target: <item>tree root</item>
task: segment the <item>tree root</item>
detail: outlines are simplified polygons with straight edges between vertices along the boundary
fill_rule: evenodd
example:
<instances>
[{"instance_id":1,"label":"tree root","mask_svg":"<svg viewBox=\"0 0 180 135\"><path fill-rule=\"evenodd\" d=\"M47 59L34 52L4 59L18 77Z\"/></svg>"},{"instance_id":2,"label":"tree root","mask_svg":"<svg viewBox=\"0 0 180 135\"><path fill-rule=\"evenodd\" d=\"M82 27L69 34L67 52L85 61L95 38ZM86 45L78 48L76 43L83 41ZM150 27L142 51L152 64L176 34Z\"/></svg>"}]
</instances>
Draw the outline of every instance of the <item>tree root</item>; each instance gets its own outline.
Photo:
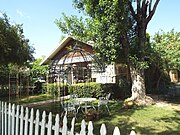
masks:
<instances>
[{"instance_id":1,"label":"tree root","mask_svg":"<svg viewBox=\"0 0 180 135\"><path fill-rule=\"evenodd\" d=\"M140 106L146 106L155 104L155 101L149 96L145 96L145 98L143 99L138 99L134 100L135 105Z\"/></svg>"}]
</instances>

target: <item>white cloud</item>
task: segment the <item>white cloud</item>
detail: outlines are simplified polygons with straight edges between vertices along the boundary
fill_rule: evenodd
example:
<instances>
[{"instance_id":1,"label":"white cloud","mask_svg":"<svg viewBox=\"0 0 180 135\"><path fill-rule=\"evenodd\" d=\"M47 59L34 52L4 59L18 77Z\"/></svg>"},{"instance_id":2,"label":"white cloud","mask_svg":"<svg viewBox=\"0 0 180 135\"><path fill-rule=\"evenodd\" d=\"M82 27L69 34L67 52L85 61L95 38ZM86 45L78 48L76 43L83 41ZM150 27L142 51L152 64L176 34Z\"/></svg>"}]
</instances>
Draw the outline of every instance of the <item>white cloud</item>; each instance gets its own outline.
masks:
<instances>
[{"instance_id":1,"label":"white cloud","mask_svg":"<svg viewBox=\"0 0 180 135\"><path fill-rule=\"evenodd\" d=\"M25 13L17 9L16 8L16 12L20 17L24 18L31 19L31 17Z\"/></svg>"},{"instance_id":2,"label":"white cloud","mask_svg":"<svg viewBox=\"0 0 180 135\"><path fill-rule=\"evenodd\" d=\"M29 19L31 19L31 17L29 16L25 16Z\"/></svg>"},{"instance_id":3,"label":"white cloud","mask_svg":"<svg viewBox=\"0 0 180 135\"><path fill-rule=\"evenodd\" d=\"M16 13L22 17L24 17L24 15L21 11L17 9L16 12Z\"/></svg>"}]
</instances>

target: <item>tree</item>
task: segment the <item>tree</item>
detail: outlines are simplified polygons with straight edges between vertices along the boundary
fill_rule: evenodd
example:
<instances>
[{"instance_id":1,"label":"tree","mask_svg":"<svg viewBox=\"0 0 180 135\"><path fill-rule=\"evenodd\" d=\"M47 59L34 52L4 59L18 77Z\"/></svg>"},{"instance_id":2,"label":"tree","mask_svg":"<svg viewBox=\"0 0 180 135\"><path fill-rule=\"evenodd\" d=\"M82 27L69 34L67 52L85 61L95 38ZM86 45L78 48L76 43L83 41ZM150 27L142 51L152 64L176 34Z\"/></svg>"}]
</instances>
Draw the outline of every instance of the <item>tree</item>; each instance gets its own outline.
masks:
<instances>
[{"instance_id":1,"label":"tree","mask_svg":"<svg viewBox=\"0 0 180 135\"><path fill-rule=\"evenodd\" d=\"M132 1L129 1L129 5L130 9L132 15L135 20L136 24L136 35L137 41L136 48L139 49L140 52L139 52L138 60L140 60L140 68L137 68L135 63L130 62L130 66L132 83L132 95L131 99L143 99L143 101L146 97L145 79L144 74L144 69L146 66L146 64L144 65L146 53L146 31L148 23L149 23L153 16L156 10L158 4L160 0L155 0L155 4L154 4L152 9L152 0L137 0L136 3L136 8L135 10L132 4Z\"/></svg>"},{"instance_id":2,"label":"tree","mask_svg":"<svg viewBox=\"0 0 180 135\"><path fill-rule=\"evenodd\" d=\"M43 58L39 58L37 59L32 63L31 68L31 73L32 77L37 79L39 77L43 77L47 74L48 68L48 66L46 65L40 65L41 61L42 63Z\"/></svg>"},{"instance_id":3,"label":"tree","mask_svg":"<svg viewBox=\"0 0 180 135\"><path fill-rule=\"evenodd\" d=\"M0 63L3 64L15 63L19 65L23 65L25 62L33 60L34 47L33 49L33 47L29 45L29 40L25 38L25 37L23 34L23 30L22 25L16 24L12 24L6 14L3 14L3 17L0 17L0 54Z\"/></svg>"},{"instance_id":4,"label":"tree","mask_svg":"<svg viewBox=\"0 0 180 135\"><path fill-rule=\"evenodd\" d=\"M60 29L64 34L70 35L81 41L87 41L92 39L93 38L92 31L89 31L93 28L92 24L93 26L92 20L88 18L84 19L82 18L84 17L78 17L80 18L76 17L78 16L72 15L69 17L64 13L62 13L62 18L58 19L57 18L55 22ZM62 36L61 39L63 38Z\"/></svg>"},{"instance_id":5,"label":"tree","mask_svg":"<svg viewBox=\"0 0 180 135\"><path fill-rule=\"evenodd\" d=\"M158 58L162 60L161 61L157 60L156 62L158 66L159 64L159 69L162 69L163 71L167 71L167 73L171 70L180 70L180 37L180 32L175 32L173 28L172 30L166 33L164 31L158 32L154 35L152 42L153 48L157 53L155 54L158 54Z\"/></svg>"},{"instance_id":6,"label":"tree","mask_svg":"<svg viewBox=\"0 0 180 135\"><path fill-rule=\"evenodd\" d=\"M89 24L85 24L89 27L85 27L85 31L90 31L91 35L89 34L91 38L86 38L92 40L96 43L95 48L99 55L109 63L112 61L117 62L126 62L129 67L131 75L132 83L132 95L131 100L144 100L146 97L145 85L144 74L144 69L147 68L147 62L145 61L147 44L146 43L146 32L147 26L149 22L154 14L157 6L160 0L156 0L153 6L152 0L138 0L134 1L130 0L116 0L112 1L106 0L74 0L74 7L82 11L90 17L86 19L91 20ZM69 31L72 35L76 35L75 30L65 26L66 27L65 31ZM70 25L77 24L77 20L74 21L69 23ZM65 23L67 21L64 19Z\"/></svg>"},{"instance_id":7,"label":"tree","mask_svg":"<svg viewBox=\"0 0 180 135\"><path fill-rule=\"evenodd\" d=\"M180 70L180 38L180 32L175 32L173 28L172 30L166 33L164 31L158 32L154 35L152 42L153 48L157 53L158 51L159 56L162 59L164 64L160 64L164 67L162 68L168 71L172 69L179 70Z\"/></svg>"},{"instance_id":8,"label":"tree","mask_svg":"<svg viewBox=\"0 0 180 135\"><path fill-rule=\"evenodd\" d=\"M18 77L20 72L25 72L26 68L27 70L28 63L34 59L33 55L34 51L34 49L29 43L29 39L26 39L23 33L23 30L22 25L18 24L13 24L5 13L1 18L0 16L0 55L0 71L2 75L1 77L3 77L3 80L0 81L1 84L7 84L11 75L16 75L16 81L17 86L16 89L16 93L19 93L18 81L19 82Z\"/></svg>"}]
</instances>

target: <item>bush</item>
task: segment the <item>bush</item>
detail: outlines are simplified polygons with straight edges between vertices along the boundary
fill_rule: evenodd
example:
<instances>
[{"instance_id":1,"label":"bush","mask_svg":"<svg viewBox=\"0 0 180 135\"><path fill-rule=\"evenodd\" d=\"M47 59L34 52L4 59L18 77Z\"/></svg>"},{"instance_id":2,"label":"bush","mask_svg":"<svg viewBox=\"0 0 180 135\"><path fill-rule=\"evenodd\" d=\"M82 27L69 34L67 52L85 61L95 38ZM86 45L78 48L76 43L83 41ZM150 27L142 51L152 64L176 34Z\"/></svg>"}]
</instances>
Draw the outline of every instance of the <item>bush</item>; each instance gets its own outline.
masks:
<instances>
[{"instance_id":1,"label":"bush","mask_svg":"<svg viewBox=\"0 0 180 135\"><path fill-rule=\"evenodd\" d=\"M72 85L69 85L68 88L68 92L71 94L75 94L79 97L93 97L97 98L104 95L101 94L103 94L103 90L101 86L101 84L93 82L89 82L91 83L80 83Z\"/></svg>"},{"instance_id":2,"label":"bush","mask_svg":"<svg viewBox=\"0 0 180 135\"><path fill-rule=\"evenodd\" d=\"M56 97L60 96L64 96L68 95L68 91L67 86L66 84L59 83L61 84L53 83L49 83L51 84L43 84L43 93L47 93L51 95Z\"/></svg>"},{"instance_id":3,"label":"bush","mask_svg":"<svg viewBox=\"0 0 180 135\"><path fill-rule=\"evenodd\" d=\"M52 95L57 97L58 96L64 96L70 94L74 94L78 96L79 97L91 97L98 98L103 96L104 97L107 93L111 93L111 98L116 99L123 99L128 97L130 92L130 83L127 81L123 81L123 84L122 82L119 84L102 84L94 82L85 83L81 83L70 85L62 84L62 83L58 85L57 83L53 83L46 85L45 83L43 86L43 93L48 93Z\"/></svg>"}]
</instances>

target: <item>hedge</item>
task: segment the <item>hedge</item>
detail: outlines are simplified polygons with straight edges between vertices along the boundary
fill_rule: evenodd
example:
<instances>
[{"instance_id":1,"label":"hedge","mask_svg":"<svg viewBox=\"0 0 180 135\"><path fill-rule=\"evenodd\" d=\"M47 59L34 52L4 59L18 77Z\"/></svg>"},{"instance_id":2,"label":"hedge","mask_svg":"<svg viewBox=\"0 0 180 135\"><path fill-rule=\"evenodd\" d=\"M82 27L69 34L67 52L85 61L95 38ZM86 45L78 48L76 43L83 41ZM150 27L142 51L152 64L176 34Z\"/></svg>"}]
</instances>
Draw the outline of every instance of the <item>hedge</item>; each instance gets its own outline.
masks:
<instances>
[{"instance_id":1,"label":"hedge","mask_svg":"<svg viewBox=\"0 0 180 135\"><path fill-rule=\"evenodd\" d=\"M124 99L130 96L130 85L125 83L115 84L102 84L94 82L90 82L88 83L81 83L70 85L60 84L58 85L57 83L53 84L43 85L43 89L44 93L46 92L52 95L57 97L62 96L64 96L70 94L72 95L73 94L77 95L79 97L91 97L98 98L102 96L104 96L108 93L111 93L111 98L116 99Z\"/></svg>"},{"instance_id":2,"label":"hedge","mask_svg":"<svg viewBox=\"0 0 180 135\"><path fill-rule=\"evenodd\" d=\"M103 90L101 84L93 82L89 82L91 83L81 83L70 85L68 87L68 92L71 94L75 94L79 97L93 97L97 98L101 96L103 96L104 91Z\"/></svg>"}]
</instances>

